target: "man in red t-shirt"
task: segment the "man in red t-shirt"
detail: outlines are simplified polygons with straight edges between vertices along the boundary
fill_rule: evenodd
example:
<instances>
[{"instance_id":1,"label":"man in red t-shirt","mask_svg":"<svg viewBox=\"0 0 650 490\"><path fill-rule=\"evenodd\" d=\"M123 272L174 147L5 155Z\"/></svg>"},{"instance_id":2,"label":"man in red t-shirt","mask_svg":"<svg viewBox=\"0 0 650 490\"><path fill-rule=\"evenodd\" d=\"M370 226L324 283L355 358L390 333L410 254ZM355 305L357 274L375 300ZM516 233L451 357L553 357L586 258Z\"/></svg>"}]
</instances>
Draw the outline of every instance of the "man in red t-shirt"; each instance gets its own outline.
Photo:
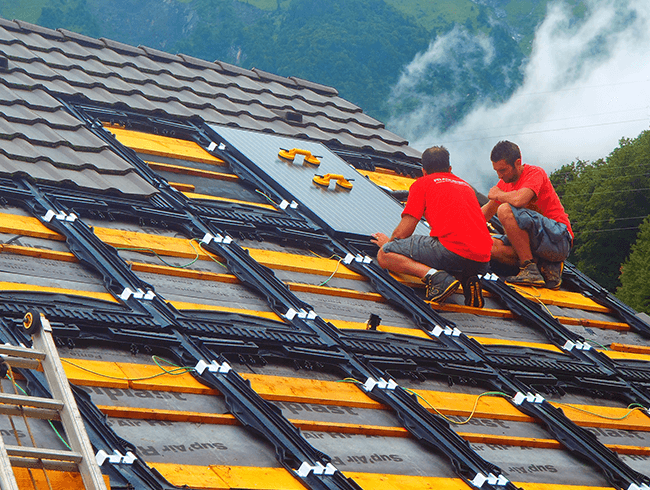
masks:
<instances>
[{"instance_id":1,"label":"man in red t-shirt","mask_svg":"<svg viewBox=\"0 0 650 490\"><path fill-rule=\"evenodd\" d=\"M411 185L407 202L400 221L390 237L382 233L375 233L371 241L381 247L376 257L380 266L394 272L410 274L421 278L427 287L426 298L440 303L455 292L462 281L466 305L482 307L484 303L478 275L487 273L492 242L475 193L471 186L451 173L448 151L443 147L431 147L422 154L423 176ZM413 235L417 225L423 216L431 228L430 236Z\"/></svg>"},{"instance_id":2,"label":"man in red t-shirt","mask_svg":"<svg viewBox=\"0 0 650 490\"><path fill-rule=\"evenodd\" d=\"M563 265L572 247L573 235L569 219L546 173L542 168L522 163L520 150L513 142L501 141L492 149L491 158L493 167L500 179L496 186L492 187L488 194L489 201L482 208L485 219L489 221L496 213L506 234L493 237L492 258L506 264L520 266L519 274L506 279L509 283L542 286L557 290L561 284Z\"/></svg>"}]
</instances>

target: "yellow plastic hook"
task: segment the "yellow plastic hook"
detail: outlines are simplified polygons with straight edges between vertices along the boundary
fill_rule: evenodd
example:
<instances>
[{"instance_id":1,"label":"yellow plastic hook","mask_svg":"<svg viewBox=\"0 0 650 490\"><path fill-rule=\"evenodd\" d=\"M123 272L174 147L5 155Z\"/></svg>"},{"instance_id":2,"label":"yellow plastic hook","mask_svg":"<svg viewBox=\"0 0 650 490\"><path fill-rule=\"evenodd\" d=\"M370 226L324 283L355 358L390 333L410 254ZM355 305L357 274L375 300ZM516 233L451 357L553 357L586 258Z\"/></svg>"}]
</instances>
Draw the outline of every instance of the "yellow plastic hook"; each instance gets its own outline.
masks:
<instances>
[{"instance_id":1,"label":"yellow plastic hook","mask_svg":"<svg viewBox=\"0 0 650 490\"><path fill-rule=\"evenodd\" d=\"M328 174L322 175L314 175L313 182L318 185L325 187L329 186L331 180L336 180L336 185L346 190L350 190L353 188L353 184L350 182L355 179L346 179L343 175L337 174Z\"/></svg>"},{"instance_id":2,"label":"yellow plastic hook","mask_svg":"<svg viewBox=\"0 0 650 490\"><path fill-rule=\"evenodd\" d=\"M321 162L319 158L313 155L310 151L297 148L294 148L290 150L280 149L278 156L282 158L293 162L297 154L298 155L304 155L304 161L314 166L319 166Z\"/></svg>"}]
</instances>

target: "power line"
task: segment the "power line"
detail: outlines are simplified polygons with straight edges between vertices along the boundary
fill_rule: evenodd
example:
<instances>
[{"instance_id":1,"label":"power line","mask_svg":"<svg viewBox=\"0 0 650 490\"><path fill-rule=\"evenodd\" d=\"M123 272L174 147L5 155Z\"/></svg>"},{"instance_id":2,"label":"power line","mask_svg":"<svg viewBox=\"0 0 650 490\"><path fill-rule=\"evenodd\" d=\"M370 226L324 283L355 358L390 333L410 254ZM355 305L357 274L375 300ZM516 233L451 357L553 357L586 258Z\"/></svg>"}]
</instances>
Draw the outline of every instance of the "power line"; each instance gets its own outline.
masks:
<instances>
[{"instance_id":1,"label":"power line","mask_svg":"<svg viewBox=\"0 0 650 490\"><path fill-rule=\"evenodd\" d=\"M596 127L609 126L620 124L635 122L648 121L648 117L641 119L635 119L597 124L578 126L569 127L553 129L529 131L517 133L510 133L506 134L471 138L472 139L452 140L446 140L445 143L469 142L478 140L497 139L511 136L515 136L537 134L551 132L556 132L577 129L583 129Z\"/></svg>"}]
</instances>

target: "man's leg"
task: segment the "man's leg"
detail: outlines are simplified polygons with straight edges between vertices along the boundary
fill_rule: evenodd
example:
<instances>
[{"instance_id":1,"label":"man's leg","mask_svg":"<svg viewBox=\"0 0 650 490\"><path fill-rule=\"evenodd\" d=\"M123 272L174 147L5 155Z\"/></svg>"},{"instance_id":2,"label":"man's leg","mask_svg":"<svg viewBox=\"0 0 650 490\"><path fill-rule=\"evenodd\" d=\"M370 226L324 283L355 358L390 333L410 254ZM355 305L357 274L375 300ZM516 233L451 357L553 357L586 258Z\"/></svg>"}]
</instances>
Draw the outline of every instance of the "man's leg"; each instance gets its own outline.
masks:
<instances>
[{"instance_id":1,"label":"man's leg","mask_svg":"<svg viewBox=\"0 0 650 490\"><path fill-rule=\"evenodd\" d=\"M511 244L510 248L497 239L497 241L502 244L503 248L496 251L498 255L495 258L500 261L512 265L516 265L516 262L506 262L512 260L513 254L522 263L533 259L530 244L530 239L527 231L520 228L514 215L511 205L507 204L501 204L497 211L497 215ZM493 253L495 252L495 248L493 243ZM501 257L506 260L500 260Z\"/></svg>"},{"instance_id":2,"label":"man's leg","mask_svg":"<svg viewBox=\"0 0 650 490\"><path fill-rule=\"evenodd\" d=\"M514 214L511 204L501 204L497 211L498 217L511 244L510 248L498 240L493 240L493 252L495 248L494 242L500 242L502 246L497 245L495 259L512 265L516 265L517 261L512 261L513 255L517 257L520 268L520 272L515 276L507 277L507 281L514 284L545 286L545 281L533 259L530 242L530 237L527 231L520 227Z\"/></svg>"},{"instance_id":3,"label":"man's leg","mask_svg":"<svg viewBox=\"0 0 650 490\"><path fill-rule=\"evenodd\" d=\"M380 266L392 272L409 274L420 278L426 284L426 299L441 303L458 289L460 282L453 276L444 270L436 269L445 262L444 253L450 254L437 240L433 241L428 237L421 237L417 236L401 240L392 241L383 245L378 252L377 259ZM428 264L420 262L415 259L426 260Z\"/></svg>"},{"instance_id":4,"label":"man's leg","mask_svg":"<svg viewBox=\"0 0 650 490\"><path fill-rule=\"evenodd\" d=\"M407 256L392 252L385 252L383 247L378 251L377 260L381 267L397 273L403 273L415 276L422 280L429 271L432 268L413 259Z\"/></svg>"}]
</instances>

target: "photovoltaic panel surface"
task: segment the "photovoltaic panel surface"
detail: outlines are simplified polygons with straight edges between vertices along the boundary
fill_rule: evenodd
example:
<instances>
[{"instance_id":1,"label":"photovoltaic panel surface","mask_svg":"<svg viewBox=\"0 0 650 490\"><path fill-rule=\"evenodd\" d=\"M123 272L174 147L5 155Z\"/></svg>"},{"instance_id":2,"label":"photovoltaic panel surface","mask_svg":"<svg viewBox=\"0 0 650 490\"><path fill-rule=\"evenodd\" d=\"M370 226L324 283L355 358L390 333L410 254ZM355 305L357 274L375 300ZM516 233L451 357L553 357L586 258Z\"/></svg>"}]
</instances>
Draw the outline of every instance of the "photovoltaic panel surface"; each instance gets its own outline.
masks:
<instances>
[{"instance_id":1,"label":"photovoltaic panel surface","mask_svg":"<svg viewBox=\"0 0 650 490\"><path fill-rule=\"evenodd\" d=\"M262 176L270 184L280 185L285 195L289 195L300 205L308 209L322 221L325 226L337 232L365 235L381 232L390 235L401 219L402 205L351 166L320 143L298 139L226 127L211 125L212 129L224 139L227 145L237 150L249 161L257 175ZM313 182L314 176L327 174L341 175L353 184L353 188L349 190L342 189L332 180L327 188ZM305 150L318 157L320 164L316 166L306 162L300 154L293 162L279 156L280 151L293 149ZM416 230L417 234L428 235L429 229L421 222Z\"/></svg>"}]
</instances>

